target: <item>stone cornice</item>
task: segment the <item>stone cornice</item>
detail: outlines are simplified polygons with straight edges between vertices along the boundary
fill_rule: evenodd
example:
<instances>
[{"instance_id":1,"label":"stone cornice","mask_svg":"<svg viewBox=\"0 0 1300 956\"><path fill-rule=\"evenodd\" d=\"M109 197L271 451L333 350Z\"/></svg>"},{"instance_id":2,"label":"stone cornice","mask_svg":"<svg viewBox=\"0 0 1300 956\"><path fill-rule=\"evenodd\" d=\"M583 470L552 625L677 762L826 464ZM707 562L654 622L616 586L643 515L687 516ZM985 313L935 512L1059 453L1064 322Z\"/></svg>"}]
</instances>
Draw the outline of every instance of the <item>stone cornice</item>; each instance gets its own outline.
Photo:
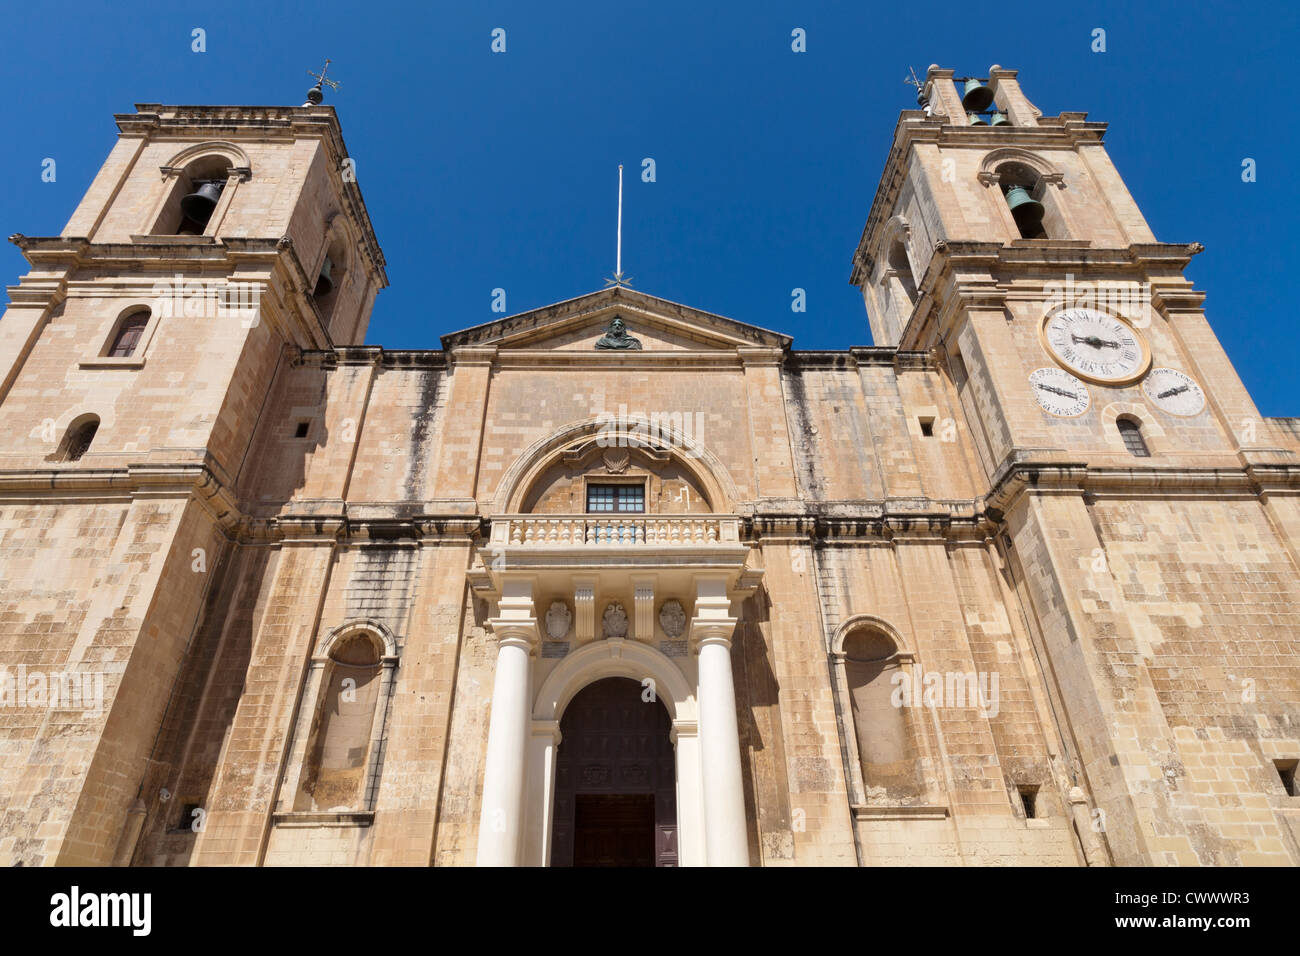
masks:
<instances>
[{"instance_id":1,"label":"stone cornice","mask_svg":"<svg viewBox=\"0 0 1300 956\"><path fill-rule=\"evenodd\" d=\"M1098 248L1085 241L1061 240L1021 240L1011 243L939 240L918 288L919 300L900 338L899 349L917 350L934 324L944 329L961 311L973 308L1002 309L1008 300L1032 295L1035 288L1059 282L1062 269L1088 275L1152 282L1152 304L1176 311L1198 311L1205 294L1194 289L1181 273L1193 256L1204 250L1200 243L1145 243L1119 247Z\"/></svg>"},{"instance_id":2,"label":"stone cornice","mask_svg":"<svg viewBox=\"0 0 1300 956\"><path fill-rule=\"evenodd\" d=\"M342 346L329 350L304 350L295 356L294 363L296 367L318 368L332 370L340 366L375 366L387 369L446 369L448 365L448 354L438 350L388 350L378 346Z\"/></svg>"},{"instance_id":3,"label":"stone cornice","mask_svg":"<svg viewBox=\"0 0 1300 956\"><path fill-rule=\"evenodd\" d=\"M631 289L615 287L594 292L441 336L443 350L458 349L465 346L495 344L552 328L562 328L601 312L620 307L654 317L670 320L676 325L694 330L702 342L710 331L720 340L733 346L752 345L785 350L793 343L789 336Z\"/></svg>"},{"instance_id":4,"label":"stone cornice","mask_svg":"<svg viewBox=\"0 0 1300 956\"><path fill-rule=\"evenodd\" d=\"M132 501L153 498L192 498L201 503L230 538L247 544L292 541L337 539L361 543L408 539L419 542L449 539L474 540L483 534L484 521L478 516L423 513L419 503L345 503L338 501L298 501L289 503L278 516L258 517L246 514L228 488L206 464L144 463L115 468L0 470L0 501L53 502L64 500Z\"/></svg>"},{"instance_id":5,"label":"stone cornice","mask_svg":"<svg viewBox=\"0 0 1300 956\"><path fill-rule=\"evenodd\" d=\"M855 346L843 351L822 350L792 351L788 353L784 364L788 370L847 368L882 367L898 370L931 370L935 368L932 353L920 350L901 350L890 347L871 347Z\"/></svg>"},{"instance_id":6,"label":"stone cornice","mask_svg":"<svg viewBox=\"0 0 1300 956\"><path fill-rule=\"evenodd\" d=\"M1259 498L1271 495L1300 496L1300 465L1275 462L1252 462L1240 468L1142 467L1090 467L1083 462L1022 460L1005 464L987 495L972 499L901 498L807 503L803 511L793 507L739 517L739 541L679 552L672 564L739 566L748 547L769 543L936 541L958 544L989 537L1024 493L1101 497L1226 497ZM486 541L493 518L474 514L427 513L422 502L355 502L304 500L287 503L279 515L258 517L245 514L226 485L208 465L146 462L119 468L0 470L0 500L32 502L68 500L123 501L194 497L231 539L246 545L332 541L352 545ZM573 548L524 549L515 556L541 567L569 561ZM662 549L638 548L621 557L663 558Z\"/></svg>"},{"instance_id":7,"label":"stone cornice","mask_svg":"<svg viewBox=\"0 0 1300 956\"><path fill-rule=\"evenodd\" d=\"M50 297L51 271L61 270L60 295L68 295L87 285L88 281L76 278L73 273L91 267L108 267L119 274L115 288L126 288L123 283L136 285L148 292L178 272L188 281L260 283L280 309L262 309L266 321L290 323L294 328L285 330L286 336L319 349L333 344L311 297L305 293L310 281L288 237L262 238L232 237L164 237L167 242L96 243L81 237L30 237L19 235L9 237L32 266L45 274L35 278L37 297ZM32 279L26 277L9 290L12 301L19 302ZM136 271L143 262L158 266L157 272ZM187 271L193 267L211 267L212 275ZM260 269L262 276L252 274Z\"/></svg>"},{"instance_id":8,"label":"stone cornice","mask_svg":"<svg viewBox=\"0 0 1300 956\"><path fill-rule=\"evenodd\" d=\"M1019 461L1004 466L993 487L981 500L982 511L997 523L1024 493L1086 495L1091 498L1108 497L1154 497L1165 499L1184 497L1259 497L1269 494L1300 494L1300 465L1278 463L1256 464L1241 468L1137 467L1090 467L1084 463Z\"/></svg>"}]
</instances>

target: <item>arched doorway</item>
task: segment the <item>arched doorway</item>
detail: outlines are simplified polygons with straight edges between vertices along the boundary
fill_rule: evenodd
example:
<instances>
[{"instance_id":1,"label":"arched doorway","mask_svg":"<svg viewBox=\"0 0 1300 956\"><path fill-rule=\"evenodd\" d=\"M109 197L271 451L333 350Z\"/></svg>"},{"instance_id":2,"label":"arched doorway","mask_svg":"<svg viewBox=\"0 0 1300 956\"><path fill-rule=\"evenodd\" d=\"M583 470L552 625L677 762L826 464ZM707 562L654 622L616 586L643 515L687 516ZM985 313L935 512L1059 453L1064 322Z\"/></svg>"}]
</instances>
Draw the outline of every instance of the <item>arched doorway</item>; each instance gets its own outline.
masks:
<instances>
[{"instance_id":1,"label":"arched doorway","mask_svg":"<svg viewBox=\"0 0 1300 956\"><path fill-rule=\"evenodd\" d=\"M560 721L561 741L556 758L551 864L555 866L674 866L678 865L675 763L668 712L658 699L644 700L640 681L614 676L591 683L571 699Z\"/></svg>"}]
</instances>

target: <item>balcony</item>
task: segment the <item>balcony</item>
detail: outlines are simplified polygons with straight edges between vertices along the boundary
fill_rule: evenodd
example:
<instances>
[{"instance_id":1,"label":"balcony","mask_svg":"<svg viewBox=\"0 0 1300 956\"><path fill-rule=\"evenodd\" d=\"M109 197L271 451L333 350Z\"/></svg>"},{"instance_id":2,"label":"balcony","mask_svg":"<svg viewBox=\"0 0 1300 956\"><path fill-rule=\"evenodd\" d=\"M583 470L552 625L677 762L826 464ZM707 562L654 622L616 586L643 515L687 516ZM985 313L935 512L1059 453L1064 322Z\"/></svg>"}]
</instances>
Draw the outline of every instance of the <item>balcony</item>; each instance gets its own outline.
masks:
<instances>
[{"instance_id":1,"label":"balcony","mask_svg":"<svg viewBox=\"0 0 1300 956\"><path fill-rule=\"evenodd\" d=\"M733 516L697 515L661 516L638 514L588 515L577 516L513 515L492 519L492 545L535 547L683 547L716 544L720 542L739 543L739 519Z\"/></svg>"},{"instance_id":2,"label":"balcony","mask_svg":"<svg viewBox=\"0 0 1300 956\"><path fill-rule=\"evenodd\" d=\"M694 568L737 568L743 565L747 547L740 540L740 518L734 515L703 515L604 514L558 515L516 514L491 518L489 540L481 550L484 566L493 570L661 567Z\"/></svg>"}]
</instances>

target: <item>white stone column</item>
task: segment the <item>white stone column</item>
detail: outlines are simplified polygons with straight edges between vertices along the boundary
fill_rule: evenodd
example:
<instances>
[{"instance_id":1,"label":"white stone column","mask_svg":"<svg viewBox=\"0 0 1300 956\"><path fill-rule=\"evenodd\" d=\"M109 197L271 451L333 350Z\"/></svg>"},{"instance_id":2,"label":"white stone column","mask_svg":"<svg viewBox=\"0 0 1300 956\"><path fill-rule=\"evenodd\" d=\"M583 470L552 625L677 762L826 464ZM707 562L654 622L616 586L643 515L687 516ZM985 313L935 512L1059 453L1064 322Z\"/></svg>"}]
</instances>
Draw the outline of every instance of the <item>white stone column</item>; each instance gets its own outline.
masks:
<instances>
[{"instance_id":1,"label":"white stone column","mask_svg":"<svg viewBox=\"0 0 1300 956\"><path fill-rule=\"evenodd\" d=\"M525 578L504 581L499 616L488 621L498 640L498 655L494 680L476 860L478 866L520 866L525 825L525 789L531 718L531 658L539 642L538 625L533 613L532 582Z\"/></svg>"},{"instance_id":2,"label":"white stone column","mask_svg":"<svg viewBox=\"0 0 1300 956\"><path fill-rule=\"evenodd\" d=\"M749 858L736 705L730 654L731 635L738 619L731 616L725 578L706 577L697 580L696 614L691 624L691 640L698 654L699 718L700 752L703 788L706 860L708 866L748 866Z\"/></svg>"}]
</instances>

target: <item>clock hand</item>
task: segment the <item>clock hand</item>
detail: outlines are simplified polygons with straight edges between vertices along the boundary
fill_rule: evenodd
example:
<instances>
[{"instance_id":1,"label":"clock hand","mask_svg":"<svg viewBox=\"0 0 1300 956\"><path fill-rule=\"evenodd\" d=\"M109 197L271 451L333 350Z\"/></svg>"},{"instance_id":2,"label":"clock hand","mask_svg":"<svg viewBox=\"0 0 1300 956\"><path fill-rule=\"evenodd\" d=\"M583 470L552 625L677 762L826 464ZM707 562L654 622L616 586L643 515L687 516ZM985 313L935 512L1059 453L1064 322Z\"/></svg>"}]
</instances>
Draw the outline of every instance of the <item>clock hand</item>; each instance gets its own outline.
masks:
<instances>
[{"instance_id":1,"label":"clock hand","mask_svg":"<svg viewBox=\"0 0 1300 956\"><path fill-rule=\"evenodd\" d=\"M1165 398L1173 396L1189 390L1189 386L1183 385L1158 394L1157 398Z\"/></svg>"},{"instance_id":2,"label":"clock hand","mask_svg":"<svg viewBox=\"0 0 1300 956\"><path fill-rule=\"evenodd\" d=\"M1120 343L1108 340L1104 340L1096 336L1088 336L1082 337L1072 334L1072 340L1077 344L1087 344L1094 348L1120 348Z\"/></svg>"},{"instance_id":3,"label":"clock hand","mask_svg":"<svg viewBox=\"0 0 1300 956\"><path fill-rule=\"evenodd\" d=\"M1074 393L1045 384L1038 384L1038 387L1044 390L1072 399L1076 399L1079 397Z\"/></svg>"}]
</instances>

